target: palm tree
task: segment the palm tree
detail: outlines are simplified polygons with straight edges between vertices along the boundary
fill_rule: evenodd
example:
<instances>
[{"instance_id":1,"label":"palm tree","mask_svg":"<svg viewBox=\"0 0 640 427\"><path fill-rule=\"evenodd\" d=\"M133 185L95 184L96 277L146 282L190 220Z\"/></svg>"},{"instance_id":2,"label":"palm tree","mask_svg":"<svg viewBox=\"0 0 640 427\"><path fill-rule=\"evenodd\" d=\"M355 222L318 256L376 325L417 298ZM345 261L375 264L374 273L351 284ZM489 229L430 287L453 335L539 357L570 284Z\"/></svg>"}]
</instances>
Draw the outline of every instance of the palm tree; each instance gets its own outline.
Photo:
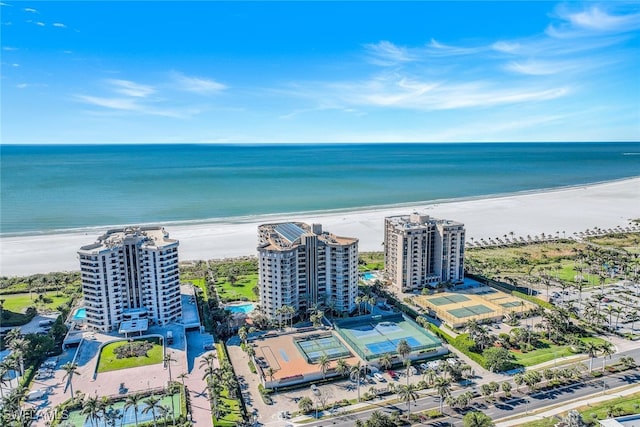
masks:
<instances>
[{"instance_id":1,"label":"palm tree","mask_svg":"<svg viewBox=\"0 0 640 427\"><path fill-rule=\"evenodd\" d=\"M404 363L405 369L405 373L407 380L407 386L409 383L409 379L411 372L411 361L409 360L405 360Z\"/></svg>"},{"instance_id":2,"label":"palm tree","mask_svg":"<svg viewBox=\"0 0 640 427\"><path fill-rule=\"evenodd\" d=\"M429 368L423 373L423 378L427 383L430 386L432 386L438 377L436 373L433 369Z\"/></svg>"},{"instance_id":3,"label":"palm tree","mask_svg":"<svg viewBox=\"0 0 640 427\"><path fill-rule=\"evenodd\" d=\"M206 366L210 366L212 369L214 365L214 360L216 360L217 356L215 352L210 352L204 356L200 362L200 363L199 367L202 368Z\"/></svg>"},{"instance_id":4,"label":"palm tree","mask_svg":"<svg viewBox=\"0 0 640 427\"><path fill-rule=\"evenodd\" d=\"M83 402L82 406L81 415L87 415L87 417L90 421L91 425L95 425L95 422L99 420L101 417L102 406L98 396L88 398Z\"/></svg>"},{"instance_id":5,"label":"palm tree","mask_svg":"<svg viewBox=\"0 0 640 427\"><path fill-rule=\"evenodd\" d=\"M326 354L322 354L318 360L318 363L323 376L323 379L325 379L327 371L328 371L330 365L330 361L327 355Z\"/></svg>"},{"instance_id":6,"label":"palm tree","mask_svg":"<svg viewBox=\"0 0 640 427\"><path fill-rule=\"evenodd\" d=\"M6 375L10 370L10 369L6 364L2 363L0 363L0 398L4 400L4 393L3 388L2 386L7 384L5 377Z\"/></svg>"},{"instance_id":7,"label":"palm tree","mask_svg":"<svg viewBox=\"0 0 640 427\"><path fill-rule=\"evenodd\" d=\"M131 394L133 395L128 395L125 401L124 408L125 414L128 409L128 408L132 407L134 411L134 415L135 425L137 427L138 425L138 412L139 404L142 400L142 396L139 394Z\"/></svg>"},{"instance_id":8,"label":"palm tree","mask_svg":"<svg viewBox=\"0 0 640 427\"><path fill-rule=\"evenodd\" d=\"M599 348L599 346L593 342L588 342L583 345L583 350L590 358L589 369L589 373L593 372L592 371L593 360L597 355Z\"/></svg>"},{"instance_id":9,"label":"palm tree","mask_svg":"<svg viewBox=\"0 0 640 427\"><path fill-rule=\"evenodd\" d=\"M67 379L67 383L70 389L70 392L72 398L73 396L73 391L72 380L73 376L77 373L78 369L78 367L77 363L68 362L61 366L61 367L65 372L65 374L63 378L63 382L66 378Z\"/></svg>"},{"instance_id":10,"label":"palm tree","mask_svg":"<svg viewBox=\"0 0 640 427\"><path fill-rule=\"evenodd\" d=\"M609 357L615 353L615 348L612 343L608 341L604 341L599 347L599 350L602 352L603 358L602 372L604 372L605 368L605 361L607 356L610 356Z\"/></svg>"},{"instance_id":11,"label":"palm tree","mask_svg":"<svg viewBox=\"0 0 640 427\"><path fill-rule=\"evenodd\" d=\"M342 358L337 360L336 372L341 376L345 376L349 373L350 367L348 363L343 359Z\"/></svg>"},{"instance_id":12,"label":"palm tree","mask_svg":"<svg viewBox=\"0 0 640 427\"><path fill-rule=\"evenodd\" d=\"M491 427L495 425L490 417L484 413L479 411L471 411L466 414L463 418L463 427Z\"/></svg>"},{"instance_id":13,"label":"palm tree","mask_svg":"<svg viewBox=\"0 0 640 427\"><path fill-rule=\"evenodd\" d=\"M167 426L167 422L168 416L172 412L170 408L164 405L158 405L158 411L164 422L164 426L166 427Z\"/></svg>"},{"instance_id":14,"label":"palm tree","mask_svg":"<svg viewBox=\"0 0 640 427\"><path fill-rule=\"evenodd\" d=\"M184 389L185 386L185 382L184 381L187 377L188 379L188 374L185 372L183 372L176 377L181 380Z\"/></svg>"},{"instance_id":15,"label":"palm tree","mask_svg":"<svg viewBox=\"0 0 640 427\"><path fill-rule=\"evenodd\" d=\"M401 339L398 343L396 350L398 354L400 354L403 359L405 359L411 352L411 348L407 341L405 339Z\"/></svg>"},{"instance_id":16,"label":"palm tree","mask_svg":"<svg viewBox=\"0 0 640 427\"><path fill-rule=\"evenodd\" d=\"M19 361L20 372L20 376L24 376L24 357L25 353L28 348L28 342L23 338L16 338L11 341L8 346Z\"/></svg>"},{"instance_id":17,"label":"palm tree","mask_svg":"<svg viewBox=\"0 0 640 427\"><path fill-rule=\"evenodd\" d=\"M153 417L154 427L157 427L157 420L156 411L160 405L160 399L153 395L142 401L146 405L144 409L143 407L142 413L146 413L151 412Z\"/></svg>"},{"instance_id":18,"label":"palm tree","mask_svg":"<svg viewBox=\"0 0 640 427\"><path fill-rule=\"evenodd\" d=\"M163 362L168 369L169 377L169 382L173 381L172 380L171 367L171 362L176 362L177 360L172 357L172 353L166 353L163 358Z\"/></svg>"},{"instance_id":19,"label":"palm tree","mask_svg":"<svg viewBox=\"0 0 640 427\"><path fill-rule=\"evenodd\" d=\"M350 375L351 379L356 381L357 383L358 403L360 400L360 383L362 371L361 363L359 360L358 362L350 367Z\"/></svg>"},{"instance_id":20,"label":"palm tree","mask_svg":"<svg viewBox=\"0 0 640 427\"><path fill-rule=\"evenodd\" d=\"M416 386L413 384L409 384L407 385L401 385L398 389L398 395L399 399L407 403L408 412L409 417L411 409L410 407L412 400L414 403L419 396L416 390Z\"/></svg>"},{"instance_id":21,"label":"palm tree","mask_svg":"<svg viewBox=\"0 0 640 427\"><path fill-rule=\"evenodd\" d=\"M238 336L242 343L246 345L248 336L248 331L245 325L241 326L238 331Z\"/></svg>"},{"instance_id":22,"label":"palm tree","mask_svg":"<svg viewBox=\"0 0 640 427\"><path fill-rule=\"evenodd\" d=\"M439 377L435 381L435 388L437 393L440 398L440 413L444 412L443 411L443 406L445 398L451 396L451 384L449 380Z\"/></svg>"},{"instance_id":23,"label":"palm tree","mask_svg":"<svg viewBox=\"0 0 640 427\"><path fill-rule=\"evenodd\" d=\"M385 353L380 357L379 361L380 365L383 370L388 370L392 365L392 361L391 354L389 353Z\"/></svg>"},{"instance_id":24,"label":"palm tree","mask_svg":"<svg viewBox=\"0 0 640 427\"><path fill-rule=\"evenodd\" d=\"M304 413L306 413L310 412L313 408L313 401L308 396L304 396L306 397L301 398L298 404L299 409Z\"/></svg>"}]
</instances>

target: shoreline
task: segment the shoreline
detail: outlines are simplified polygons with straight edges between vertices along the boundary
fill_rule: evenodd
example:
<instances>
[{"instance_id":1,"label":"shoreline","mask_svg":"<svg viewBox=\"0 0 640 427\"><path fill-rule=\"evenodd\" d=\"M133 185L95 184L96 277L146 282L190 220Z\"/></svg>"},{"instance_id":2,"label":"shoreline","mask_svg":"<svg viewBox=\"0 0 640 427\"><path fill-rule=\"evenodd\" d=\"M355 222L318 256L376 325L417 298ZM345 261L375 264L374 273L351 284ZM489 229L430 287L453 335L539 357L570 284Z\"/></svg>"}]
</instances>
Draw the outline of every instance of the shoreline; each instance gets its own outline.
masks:
<instances>
[{"instance_id":1,"label":"shoreline","mask_svg":"<svg viewBox=\"0 0 640 427\"><path fill-rule=\"evenodd\" d=\"M172 238L180 240L180 261L256 255L257 225L268 222L297 221L322 224L324 230L339 235L359 238L359 251L382 251L384 217L419 211L437 218L455 220L465 224L467 240L501 237L512 232L517 236L537 235L541 233L571 237L573 233L599 227L606 229L627 225L631 219L640 218L640 176L596 183L576 185L506 194L367 207L358 209L273 214L181 222L150 223L164 226ZM79 271L76 251L82 246L92 243L105 231L115 226L104 226L58 231L0 236L0 276L14 276L61 271Z\"/></svg>"},{"instance_id":2,"label":"shoreline","mask_svg":"<svg viewBox=\"0 0 640 427\"><path fill-rule=\"evenodd\" d=\"M306 217L349 214L353 213L382 211L404 208L413 208L417 206L434 206L442 204L469 202L477 200L488 200L561 191L612 183L639 180L640 175L604 181L598 181L580 184L572 184L563 186L483 195L396 203L355 207L320 210L271 213L185 220L149 222L132 224L118 224L100 225L33 231L21 231L0 233L0 242L5 238L41 236L53 236L78 233L96 233L101 234L110 229L116 229L134 225L139 226L148 226L181 227L205 225L260 223L276 222L274 218L280 220L286 217Z\"/></svg>"}]
</instances>

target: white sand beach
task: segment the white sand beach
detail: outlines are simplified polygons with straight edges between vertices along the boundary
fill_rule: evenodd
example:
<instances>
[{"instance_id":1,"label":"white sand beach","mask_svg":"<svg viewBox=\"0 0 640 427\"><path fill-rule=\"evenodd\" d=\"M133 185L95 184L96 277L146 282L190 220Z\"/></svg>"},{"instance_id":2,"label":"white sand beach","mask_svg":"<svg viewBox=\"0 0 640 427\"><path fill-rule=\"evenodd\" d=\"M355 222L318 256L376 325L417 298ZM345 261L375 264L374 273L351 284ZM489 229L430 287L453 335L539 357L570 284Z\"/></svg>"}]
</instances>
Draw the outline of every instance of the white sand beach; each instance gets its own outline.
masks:
<instances>
[{"instance_id":1,"label":"white sand beach","mask_svg":"<svg viewBox=\"0 0 640 427\"><path fill-rule=\"evenodd\" d=\"M257 226L265 222L298 221L322 224L324 229L338 235L360 238L359 251L382 251L384 216L422 212L437 218L454 220L466 224L467 240L501 237L512 232L517 236L556 235L570 237L574 233L597 227L605 229L628 225L630 220L640 218L640 178L629 179L562 189L498 197L433 204L418 204L410 206L297 216L275 216L255 218L246 221L201 223L191 225L165 226L171 237L180 240L180 260L215 259L256 254ZM11 276L79 269L76 253L80 246L92 243L101 234L99 230L91 233L81 232L0 238L0 275Z\"/></svg>"}]
</instances>

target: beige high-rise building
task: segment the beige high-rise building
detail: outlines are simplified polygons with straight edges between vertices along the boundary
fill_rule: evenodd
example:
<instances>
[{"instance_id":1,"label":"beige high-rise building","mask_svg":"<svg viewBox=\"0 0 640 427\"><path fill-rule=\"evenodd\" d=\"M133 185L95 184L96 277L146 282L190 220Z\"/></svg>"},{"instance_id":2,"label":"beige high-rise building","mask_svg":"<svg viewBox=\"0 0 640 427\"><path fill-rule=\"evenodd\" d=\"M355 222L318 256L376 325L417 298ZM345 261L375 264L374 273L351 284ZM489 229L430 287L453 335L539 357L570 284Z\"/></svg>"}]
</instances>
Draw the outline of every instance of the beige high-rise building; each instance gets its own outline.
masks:
<instances>
[{"instance_id":1,"label":"beige high-rise building","mask_svg":"<svg viewBox=\"0 0 640 427\"><path fill-rule=\"evenodd\" d=\"M109 230L93 244L84 246L78 251L86 312L86 324L95 330L106 331L118 330L122 321L129 321L135 327L142 323L166 324L182 317L178 263L178 240L169 239L168 233L161 227L130 227L128 228Z\"/></svg>"},{"instance_id":2,"label":"beige high-rise building","mask_svg":"<svg viewBox=\"0 0 640 427\"><path fill-rule=\"evenodd\" d=\"M462 282L464 278L464 246L465 234L464 225L458 222L431 218L427 215L422 215L415 213L410 215L386 217L384 243L385 274L392 283L404 292L408 292L429 286L433 287L443 282L458 283Z\"/></svg>"},{"instance_id":3,"label":"beige high-rise building","mask_svg":"<svg viewBox=\"0 0 640 427\"><path fill-rule=\"evenodd\" d=\"M259 240L258 244L260 305L264 313L273 318L278 318L278 310L285 305L293 307L297 312L303 312L315 305L321 305L332 307L339 312L351 312L355 307L355 300L358 290L358 238L342 237L323 231L320 224L310 225L298 222L259 225L258 231Z\"/></svg>"}]
</instances>

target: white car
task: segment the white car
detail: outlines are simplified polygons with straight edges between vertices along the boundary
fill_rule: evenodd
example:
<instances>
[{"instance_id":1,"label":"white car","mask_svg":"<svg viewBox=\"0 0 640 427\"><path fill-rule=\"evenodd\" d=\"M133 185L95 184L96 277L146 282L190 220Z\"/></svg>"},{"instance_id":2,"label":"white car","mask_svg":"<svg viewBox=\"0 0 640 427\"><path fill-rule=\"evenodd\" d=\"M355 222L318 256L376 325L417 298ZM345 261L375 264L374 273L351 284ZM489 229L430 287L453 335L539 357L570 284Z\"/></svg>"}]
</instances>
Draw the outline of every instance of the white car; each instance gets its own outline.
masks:
<instances>
[{"instance_id":1,"label":"white car","mask_svg":"<svg viewBox=\"0 0 640 427\"><path fill-rule=\"evenodd\" d=\"M310 387L314 395L318 396L320 395L320 391L316 385L312 383Z\"/></svg>"},{"instance_id":2,"label":"white car","mask_svg":"<svg viewBox=\"0 0 640 427\"><path fill-rule=\"evenodd\" d=\"M373 375L375 379L381 382L384 382L385 380L383 376L379 373L377 372L373 374Z\"/></svg>"}]
</instances>

